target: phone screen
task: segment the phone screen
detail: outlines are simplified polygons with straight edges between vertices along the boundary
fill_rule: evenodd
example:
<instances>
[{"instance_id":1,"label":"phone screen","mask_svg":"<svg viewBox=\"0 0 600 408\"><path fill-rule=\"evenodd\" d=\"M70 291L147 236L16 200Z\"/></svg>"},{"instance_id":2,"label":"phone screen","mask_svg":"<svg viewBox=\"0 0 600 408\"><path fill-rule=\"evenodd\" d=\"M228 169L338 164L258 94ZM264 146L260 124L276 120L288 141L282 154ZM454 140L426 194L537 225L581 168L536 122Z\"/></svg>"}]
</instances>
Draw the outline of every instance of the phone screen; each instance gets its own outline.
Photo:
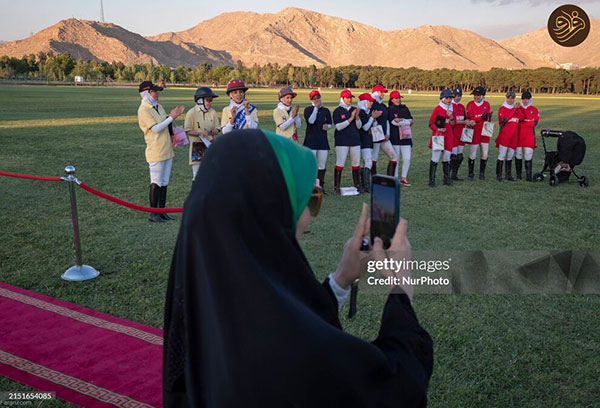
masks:
<instances>
[{"instance_id":1,"label":"phone screen","mask_svg":"<svg viewBox=\"0 0 600 408\"><path fill-rule=\"evenodd\" d=\"M379 237L383 240L384 248L389 248L399 219L399 184L397 179L389 177L375 176L373 180L371 195L372 195L371 212L371 237L373 243L375 237Z\"/></svg>"}]
</instances>

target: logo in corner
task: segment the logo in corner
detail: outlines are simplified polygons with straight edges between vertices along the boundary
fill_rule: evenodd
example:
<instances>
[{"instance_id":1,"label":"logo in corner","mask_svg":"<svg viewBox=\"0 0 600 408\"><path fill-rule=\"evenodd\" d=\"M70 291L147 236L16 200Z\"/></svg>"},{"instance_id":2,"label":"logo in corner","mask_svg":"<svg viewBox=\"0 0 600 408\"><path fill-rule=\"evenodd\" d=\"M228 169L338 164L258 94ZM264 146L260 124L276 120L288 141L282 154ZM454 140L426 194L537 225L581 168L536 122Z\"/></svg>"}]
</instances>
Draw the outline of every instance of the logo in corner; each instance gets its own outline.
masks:
<instances>
[{"instance_id":1,"label":"logo in corner","mask_svg":"<svg viewBox=\"0 0 600 408\"><path fill-rule=\"evenodd\" d=\"M584 10L575 5L567 4L569 5L563 5L555 9L549 17L547 26L549 34L553 41L562 46L567 47L573 47L579 45L587 38L590 31L590 21L588 16Z\"/></svg>"}]
</instances>

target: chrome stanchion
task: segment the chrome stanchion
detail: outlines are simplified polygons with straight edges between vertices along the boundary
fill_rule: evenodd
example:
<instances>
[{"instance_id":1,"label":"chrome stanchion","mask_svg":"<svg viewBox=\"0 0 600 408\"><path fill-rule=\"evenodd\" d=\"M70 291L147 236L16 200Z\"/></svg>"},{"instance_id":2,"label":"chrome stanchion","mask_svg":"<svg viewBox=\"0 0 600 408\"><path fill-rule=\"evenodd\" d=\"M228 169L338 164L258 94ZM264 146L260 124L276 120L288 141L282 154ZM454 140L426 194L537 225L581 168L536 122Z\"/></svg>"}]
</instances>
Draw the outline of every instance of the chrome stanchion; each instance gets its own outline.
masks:
<instances>
[{"instance_id":1,"label":"chrome stanchion","mask_svg":"<svg viewBox=\"0 0 600 408\"><path fill-rule=\"evenodd\" d=\"M74 244L76 261L76 265L69 268L61 275L61 278L68 281L80 281L92 279L98 276L99 272L90 266L82 264L81 255L81 249L79 235L78 221L76 201L75 190L75 183L80 184L80 182L74 175L76 169L72 166L65 167L66 176L60 178L69 183L70 198L71 202L72 218L74 238Z\"/></svg>"}]
</instances>

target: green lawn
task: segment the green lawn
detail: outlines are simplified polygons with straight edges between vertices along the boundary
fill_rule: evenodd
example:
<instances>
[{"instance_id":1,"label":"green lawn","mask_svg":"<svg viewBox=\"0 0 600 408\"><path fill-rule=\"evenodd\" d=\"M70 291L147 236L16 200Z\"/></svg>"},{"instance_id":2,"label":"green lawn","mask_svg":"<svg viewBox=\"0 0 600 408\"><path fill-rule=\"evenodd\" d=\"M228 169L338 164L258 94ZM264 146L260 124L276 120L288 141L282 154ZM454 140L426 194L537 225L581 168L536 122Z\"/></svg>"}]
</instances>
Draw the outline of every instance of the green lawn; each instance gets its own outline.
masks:
<instances>
[{"instance_id":1,"label":"green lawn","mask_svg":"<svg viewBox=\"0 0 600 408\"><path fill-rule=\"evenodd\" d=\"M435 367L429 391L430 407L593 407L600 401L600 295L417 295L413 303L422 323L435 340ZM496 183L494 175L497 150L492 143L486 181L462 182L451 188L441 185L441 165L438 171L438 188L427 187L429 159L427 119L438 100L437 95L410 95L404 99L415 117L413 157L409 177L414 186L402 190L401 213L409 222L409 238L415 251L488 249L517 250L583 249L598 252L600 240L600 144L597 132L599 98L533 96L541 116L540 128L573 129L587 140L586 159L578 170L590 177L590 186L584 190L574 182L551 189L547 183ZM131 320L162 328L164 292L179 223L150 224L146 215L106 201L77 189L83 260L100 271L102 276L90 282L70 283L60 280L61 273L74 263L68 190L65 184L0 177L0 222L3 240L0 249L0 281ZM0 87L0 170L49 176L62 175L65 165L75 165L78 177L92 187L132 202L147 205L149 179L142 134L137 125L136 114L139 98L136 89L8 86ZM301 243L319 280L335 269L345 241L352 232L363 201L369 196L337 197L329 193L318 218L313 221ZM342 319L346 331L368 340L376 337L384 296L361 294L355 319ZM177 149L169 189L168 206L182 206L192 182L186 147ZM250 90L247 97L259 107L261 128L273 130L272 110L277 104L276 90ZM168 112L176 103L193 107L193 89L166 89L159 100ZM339 91L322 91L325 103L332 111L337 104ZM2 377L0 385L2 392L24 388ZM327 190L332 191L334 153L328 161ZM218 113L228 101L221 89L214 105ZM534 154L534 172L542 169L543 149ZM296 100L302 108L308 104L308 90L301 90ZM503 95L487 96L495 112L501 104ZM344 171L343 185L351 185L351 171ZM466 159L459 175L466 177ZM380 170L385 163L380 152Z\"/></svg>"}]
</instances>

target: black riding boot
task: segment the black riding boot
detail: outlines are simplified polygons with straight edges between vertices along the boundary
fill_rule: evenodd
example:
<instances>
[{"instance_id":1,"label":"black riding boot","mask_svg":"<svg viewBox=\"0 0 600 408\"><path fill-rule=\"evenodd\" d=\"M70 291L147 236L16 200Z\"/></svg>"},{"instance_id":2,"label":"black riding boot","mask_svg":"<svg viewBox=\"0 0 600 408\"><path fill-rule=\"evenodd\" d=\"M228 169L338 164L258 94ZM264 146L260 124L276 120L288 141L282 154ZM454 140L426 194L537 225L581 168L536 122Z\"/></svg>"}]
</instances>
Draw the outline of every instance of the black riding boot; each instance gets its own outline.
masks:
<instances>
[{"instance_id":1,"label":"black riding boot","mask_svg":"<svg viewBox=\"0 0 600 408\"><path fill-rule=\"evenodd\" d=\"M450 172L450 162L443 162L443 184L445 185L452 186L452 182Z\"/></svg>"},{"instance_id":2,"label":"black riding boot","mask_svg":"<svg viewBox=\"0 0 600 408\"><path fill-rule=\"evenodd\" d=\"M451 154L450 159L450 171L451 177L454 177L454 171L456 164L457 155L455 154Z\"/></svg>"},{"instance_id":3,"label":"black riding boot","mask_svg":"<svg viewBox=\"0 0 600 408\"><path fill-rule=\"evenodd\" d=\"M360 179L360 169L352 169L353 184L359 193L362 193L362 187Z\"/></svg>"},{"instance_id":4,"label":"black riding boot","mask_svg":"<svg viewBox=\"0 0 600 408\"><path fill-rule=\"evenodd\" d=\"M480 170L479 179L481 180L485 180L485 168L487 163L487 159L480 159Z\"/></svg>"},{"instance_id":5,"label":"black riding boot","mask_svg":"<svg viewBox=\"0 0 600 408\"><path fill-rule=\"evenodd\" d=\"M376 161L373 161L372 164L371 172L373 175L377 174L377 166Z\"/></svg>"},{"instance_id":6,"label":"black riding boot","mask_svg":"<svg viewBox=\"0 0 600 408\"><path fill-rule=\"evenodd\" d=\"M458 177L458 171L463 160L463 154L461 153L456 155L454 166L451 170L452 172L452 177L451 175L452 180L457 181L461 181L463 180Z\"/></svg>"},{"instance_id":7,"label":"black riding boot","mask_svg":"<svg viewBox=\"0 0 600 408\"><path fill-rule=\"evenodd\" d=\"M526 177L526 181L530 181L529 182L533 181L532 174L532 160L526 160L525 163Z\"/></svg>"},{"instance_id":8,"label":"black riding boot","mask_svg":"<svg viewBox=\"0 0 600 408\"><path fill-rule=\"evenodd\" d=\"M360 174L361 178L361 183L362 191L366 193L370 193L371 175L371 171L368 167L363 167Z\"/></svg>"},{"instance_id":9,"label":"black riding boot","mask_svg":"<svg viewBox=\"0 0 600 408\"><path fill-rule=\"evenodd\" d=\"M429 186L431 187L435 187L435 176L437 165L437 163L432 161L430 162L429 175Z\"/></svg>"},{"instance_id":10,"label":"black riding boot","mask_svg":"<svg viewBox=\"0 0 600 408\"><path fill-rule=\"evenodd\" d=\"M159 208L165 208L166 202L167 190L167 186L163 186L162 188L161 186L161 194L159 200ZM161 218L166 221L171 221L176 219L170 216L166 213L160 213Z\"/></svg>"},{"instance_id":11,"label":"black riding boot","mask_svg":"<svg viewBox=\"0 0 600 408\"><path fill-rule=\"evenodd\" d=\"M503 179L502 178L502 174L503 160L497 160L496 173L498 183L499 181L500 183Z\"/></svg>"},{"instance_id":12,"label":"black riding boot","mask_svg":"<svg viewBox=\"0 0 600 408\"><path fill-rule=\"evenodd\" d=\"M468 159L468 179L471 181L475 180L474 179L474 168L475 160L469 159Z\"/></svg>"},{"instance_id":13,"label":"black riding boot","mask_svg":"<svg viewBox=\"0 0 600 408\"><path fill-rule=\"evenodd\" d=\"M505 179L508 181L515 181L517 180L512 177L512 160L506 160L505 163L505 171L506 175Z\"/></svg>"},{"instance_id":14,"label":"black riding boot","mask_svg":"<svg viewBox=\"0 0 600 408\"><path fill-rule=\"evenodd\" d=\"M387 175L391 177L394 177L395 170L396 168L397 162L393 161L390 161L388 164L387 171Z\"/></svg>"},{"instance_id":15,"label":"black riding boot","mask_svg":"<svg viewBox=\"0 0 600 408\"><path fill-rule=\"evenodd\" d=\"M161 192L161 187L154 183L151 183L149 190L149 200L151 208L159 208L159 203ZM157 213L153 213L153 212L149 214L149 222L157 222L161 223L166 221Z\"/></svg>"},{"instance_id":16,"label":"black riding boot","mask_svg":"<svg viewBox=\"0 0 600 408\"><path fill-rule=\"evenodd\" d=\"M326 194L324 186L325 184L325 177L326 169L321 169L319 170L318 171L318 177L320 185L323 191L323 194Z\"/></svg>"},{"instance_id":17,"label":"black riding boot","mask_svg":"<svg viewBox=\"0 0 600 408\"><path fill-rule=\"evenodd\" d=\"M336 195L340 195L340 187L342 170L337 168L335 168L334 171L334 192Z\"/></svg>"},{"instance_id":18,"label":"black riding boot","mask_svg":"<svg viewBox=\"0 0 600 408\"><path fill-rule=\"evenodd\" d=\"M522 180L522 159L515 159L516 175L516 180Z\"/></svg>"}]
</instances>

